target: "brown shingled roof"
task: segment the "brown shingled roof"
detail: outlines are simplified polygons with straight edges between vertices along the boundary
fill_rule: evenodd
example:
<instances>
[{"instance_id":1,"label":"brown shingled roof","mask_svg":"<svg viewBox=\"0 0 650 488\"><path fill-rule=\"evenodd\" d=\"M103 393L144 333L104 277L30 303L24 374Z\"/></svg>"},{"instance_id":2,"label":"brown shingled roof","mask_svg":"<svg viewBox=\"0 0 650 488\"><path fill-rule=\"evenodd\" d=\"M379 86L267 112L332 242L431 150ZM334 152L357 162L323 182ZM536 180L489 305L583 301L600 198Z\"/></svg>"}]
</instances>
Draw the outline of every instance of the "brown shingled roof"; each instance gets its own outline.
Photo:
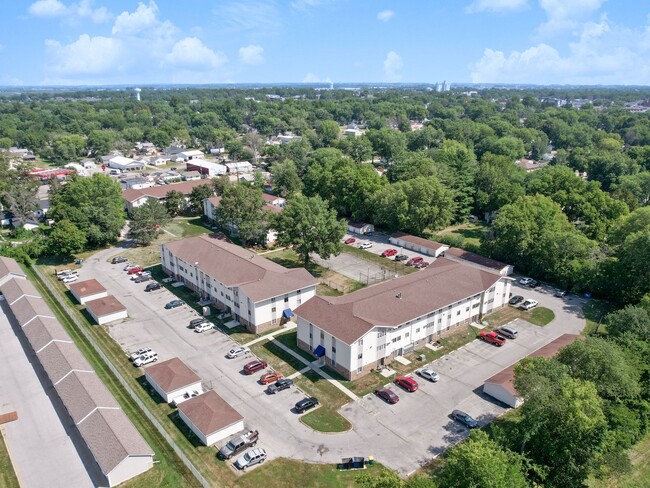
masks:
<instances>
[{"instance_id":1,"label":"brown shingled roof","mask_svg":"<svg viewBox=\"0 0 650 488\"><path fill-rule=\"evenodd\" d=\"M118 299L111 295L86 302L86 308L96 317L101 317L126 310L126 308Z\"/></svg>"},{"instance_id":2,"label":"brown shingled roof","mask_svg":"<svg viewBox=\"0 0 650 488\"><path fill-rule=\"evenodd\" d=\"M444 251L445 255L451 255L470 262L486 267L497 270L501 270L507 266L507 264L475 253L458 248L452 247Z\"/></svg>"},{"instance_id":3,"label":"brown shingled roof","mask_svg":"<svg viewBox=\"0 0 650 488\"><path fill-rule=\"evenodd\" d=\"M44 347L53 341L72 342L71 338L56 319L47 317L37 317L23 327L23 331L28 340L35 352L39 352Z\"/></svg>"},{"instance_id":4,"label":"brown shingled roof","mask_svg":"<svg viewBox=\"0 0 650 488\"><path fill-rule=\"evenodd\" d=\"M206 437L243 419L243 417L213 390L211 390L181 403L178 408Z\"/></svg>"},{"instance_id":5,"label":"brown shingled roof","mask_svg":"<svg viewBox=\"0 0 650 488\"><path fill-rule=\"evenodd\" d=\"M11 258L2 256L0 258L0 280L9 274L13 274L19 276L25 277L26 276L24 272L18 263L18 262Z\"/></svg>"},{"instance_id":6,"label":"brown shingled roof","mask_svg":"<svg viewBox=\"0 0 650 488\"><path fill-rule=\"evenodd\" d=\"M443 258L438 258L428 267L418 272L362 289L344 296L336 297L316 296L294 310L297 315L310 322L348 344L352 344L375 326L394 327L480 293L494 285L502 277L495 273Z\"/></svg>"},{"instance_id":7,"label":"brown shingled roof","mask_svg":"<svg viewBox=\"0 0 650 488\"><path fill-rule=\"evenodd\" d=\"M31 282L23 278L11 278L0 287L0 291L5 297L8 304L11 304L23 296L28 295L34 297L41 297L40 293L39 293Z\"/></svg>"},{"instance_id":8,"label":"brown shingled roof","mask_svg":"<svg viewBox=\"0 0 650 488\"><path fill-rule=\"evenodd\" d=\"M415 236L402 232L397 232L391 235L392 238L400 239L404 241L424 247L435 251L443 247L448 247L447 245L433 241L423 238Z\"/></svg>"},{"instance_id":9,"label":"brown shingled roof","mask_svg":"<svg viewBox=\"0 0 650 488\"><path fill-rule=\"evenodd\" d=\"M69 342L62 342L54 341L37 353L39 359L51 382L55 385L70 372L75 371L94 371L93 369L75 345Z\"/></svg>"},{"instance_id":10,"label":"brown shingled roof","mask_svg":"<svg viewBox=\"0 0 650 488\"><path fill-rule=\"evenodd\" d=\"M28 295L26 295L16 301L11 305L11 309L17 321L21 327L25 325L35 317L39 316L46 317L54 317L54 315L42 298L33 297Z\"/></svg>"},{"instance_id":11,"label":"brown shingled roof","mask_svg":"<svg viewBox=\"0 0 650 488\"><path fill-rule=\"evenodd\" d=\"M97 408L113 408L118 409L119 405L115 399L107 389L97 375L93 372L79 372L75 371L70 374L60 381L55 387L58 394L76 425L80 422Z\"/></svg>"},{"instance_id":12,"label":"brown shingled roof","mask_svg":"<svg viewBox=\"0 0 650 488\"><path fill-rule=\"evenodd\" d=\"M200 377L193 371L182 361L176 357L145 368L145 375L150 378L166 393L170 393L179 389L201 381Z\"/></svg>"},{"instance_id":13,"label":"brown shingled roof","mask_svg":"<svg viewBox=\"0 0 650 488\"><path fill-rule=\"evenodd\" d=\"M177 191L182 193L186 196L190 194L193 188L202 185L210 185L210 180L194 180L180 183L153 186L148 188L140 189L127 189L122 191L123 198L127 201L132 202L144 197L150 197L158 199L165 198L168 192L172 191Z\"/></svg>"},{"instance_id":14,"label":"brown shingled roof","mask_svg":"<svg viewBox=\"0 0 650 488\"><path fill-rule=\"evenodd\" d=\"M191 265L198 262L199 268L205 273L227 286L238 286L254 301L259 301L317 284L318 280L313 277L305 268L287 269L282 266L239 246L205 236L200 236L167 243L163 245L174 255L183 261Z\"/></svg>"},{"instance_id":15,"label":"brown shingled roof","mask_svg":"<svg viewBox=\"0 0 650 488\"><path fill-rule=\"evenodd\" d=\"M77 426L100 468L104 474L108 474L124 460L129 456L153 456L153 452L122 410L104 409L96 410Z\"/></svg>"},{"instance_id":16,"label":"brown shingled roof","mask_svg":"<svg viewBox=\"0 0 650 488\"><path fill-rule=\"evenodd\" d=\"M104 292L107 290L95 279L89 279L87 280L71 283L69 286L70 289L77 297L82 298Z\"/></svg>"}]
</instances>

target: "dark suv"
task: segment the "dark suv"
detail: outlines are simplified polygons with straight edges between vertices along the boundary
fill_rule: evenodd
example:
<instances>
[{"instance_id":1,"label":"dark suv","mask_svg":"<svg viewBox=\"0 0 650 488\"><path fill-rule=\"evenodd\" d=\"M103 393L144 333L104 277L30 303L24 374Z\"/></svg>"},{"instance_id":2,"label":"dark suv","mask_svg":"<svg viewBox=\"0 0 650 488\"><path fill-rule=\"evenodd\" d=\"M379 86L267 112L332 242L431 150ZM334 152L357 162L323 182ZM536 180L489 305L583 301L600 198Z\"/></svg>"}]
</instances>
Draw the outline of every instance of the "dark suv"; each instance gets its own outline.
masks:
<instances>
[{"instance_id":1,"label":"dark suv","mask_svg":"<svg viewBox=\"0 0 650 488\"><path fill-rule=\"evenodd\" d=\"M313 397L308 397L300 401L295 404L295 409L297 413L302 413L306 411L319 405L317 398Z\"/></svg>"},{"instance_id":2,"label":"dark suv","mask_svg":"<svg viewBox=\"0 0 650 488\"><path fill-rule=\"evenodd\" d=\"M275 393L289 388L293 385L293 381L288 378L282 378L270 385L269 385L267 389L270 394L275 394Z\"/></svg>"},{"instance_id":3,"label":"dark suv","mask_svg":"<svg viewBox=\"0 0 650 488\"><path fill-rule=\"evenodd\" d=\"M403 254L399 254L394 257L395 262L396 261L405 261L409 259L407 255Z\"/></svg>"},{"instance_id":4,"label":"dark suv","mask_svg":"<svg viewBox=\"0 0 650 488\"><path fill-rule=\"evenodd\" d=\"M128 259L124 256L117 256L113 258L111 262L113 264L123 263L128 261Z\"/></svg>"},{"instance_id":5,"label":"dark suv","mask_svg":"<svg viewBox=\"0 0 650 488\"><path fill-rule=\"evenodd\" d=\"M159 283L148 283L145 288L145 292L148 292L160 289L163 286Z\"/></svg>"}]
</instances>

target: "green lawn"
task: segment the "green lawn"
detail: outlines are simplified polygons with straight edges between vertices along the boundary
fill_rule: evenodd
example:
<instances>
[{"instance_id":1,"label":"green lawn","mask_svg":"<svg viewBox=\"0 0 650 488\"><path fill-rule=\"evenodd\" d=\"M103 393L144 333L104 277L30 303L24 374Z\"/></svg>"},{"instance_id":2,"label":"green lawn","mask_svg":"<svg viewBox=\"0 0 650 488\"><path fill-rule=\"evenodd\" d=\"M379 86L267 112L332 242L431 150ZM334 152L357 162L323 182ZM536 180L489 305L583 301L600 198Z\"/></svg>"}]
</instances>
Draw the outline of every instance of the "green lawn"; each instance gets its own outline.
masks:
<instances>
[{"instance_id":1,"label":"green lawn","mask_svg":"<svg viewBox=\"0 0 650 488\"><path fill-rule=\"evenodd\" d=\"M587 485L591 488L629 488L646 487L650 486L650 435L648 435L630 450L629 455L632 464L632 468L631 472L619 477L615 477L603 480L590 479Z\"/></svg>"},{"instance_id":2,"label":"green lawn","mask_svg":"<svg viewBox=\"0 0 650 488\"><path fill-rule=\"evenodd\" d=\"M341 432L349 430L352 426L348 421L337 412L340 407L351 401L346 395L314 371L309 371L295 380L296 384L308 395L316 397L319 401L320 405L317 409L307 413L301 417L301 421L315 430L323 432Z\"/></svg>"},{"instance_id":3,"label":"green lawn","mask_svg":"<svg viewBox=\"0 0 650 488\"><path fill-rule=\"evenodd\" d=\"M441 242L446 242L448 237L450 244L460 247L464 249L473 250L477 249L481 245L481 240L486 231L487 227L484 223L468 223L464 224L452 226L437 232L431 236L432 239Z\"/></svg>"},{"instance_id":4,"label":"green lawn","mask_svg":"<svg viewBox=\"0 0 650 488\"><path fill-rule=\"evenodd\" d=\"M538 307L529 311L525 311L515 307L507 306L485 317L484 320L488 322L491 327L499 327L515 319L521 319L529 322L535 325L544 326L551 322L556 317L553 311L544 307Z\"/></svg>"},{"instance_id":5,"label":"green lawn","mask_svg":"<svg viewBox=\"0 0 650 488\"><path fill-rule=\"evenodd\" d=\"M204 224L201 217L175 217L168 225L164 227L164 230L175 235L178 239L199 236L199 235L208 234L214 231Z\"/></svg>"},{"instance_id":6,"label":"green lawn","mask_svg":"<svg viewBox=\"0 0 650 488\"><path fill-rule=\"evenodd\" d=\"M386 258L374 253L361 249L352 245L348 245L343 248L343 252L353 255L356 257L380 266L384 267L393 274L406 275L418 271L418 270L410 266L407 266L401 262L395 261L392 259Z\"/></svg>"},{"instance_id":7,"label":"green lawn","mask_svg":"<svg viewBox=\"0 0 650 488\"><path fill-rule=\"evenodd\" d=\"M606 334L606 327L603 322L604 318L607 314L616 310L616 308L608 302L592 299L583 307L583 311L586 321L586 325L583 334L588 335Z\"/></svg>"},{"instance_id":8,"label":"green lawn","mask_svg":"<svg viewBox=\"0 0 650 488\"><path fill-rule=\"evenodd\" d=\"M9 454L2 435L0 433L0 488L20 488L20 486L10 459Z\"/></svg>"},{"instance_id":9,"label":"green lawn","mask_svg":"<svg viewBox=\"0 0 650 488\"><path fill-rule=\"evenodd\" d=\"M290 354L285 351L279 346L271 341L265 340L251 346L251 352L268 363L270 367L286 376L292 375L297 371L303 369L306 365Z\"/></svg>"},{"instance_id":10,"label":"green lawn","mask_svg":"<svg viewBox=\"0 0 650 488\"><path fill-rule=\"evenodd\" d=\"M523 313L529 315L522 317L535 325L542 326L546 325L555 319L555 315L553 311L547 308L543 307L537 307L528 312Z\"/></svg>"}]
</instances>

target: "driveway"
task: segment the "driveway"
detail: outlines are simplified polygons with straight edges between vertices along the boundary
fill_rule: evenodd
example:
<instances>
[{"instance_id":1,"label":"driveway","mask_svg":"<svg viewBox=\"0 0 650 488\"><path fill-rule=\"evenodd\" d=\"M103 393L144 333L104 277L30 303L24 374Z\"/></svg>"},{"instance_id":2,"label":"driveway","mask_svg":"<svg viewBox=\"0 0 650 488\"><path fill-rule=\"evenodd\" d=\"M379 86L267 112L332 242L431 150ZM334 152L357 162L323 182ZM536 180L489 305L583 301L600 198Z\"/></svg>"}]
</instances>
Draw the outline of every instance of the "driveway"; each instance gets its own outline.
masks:
<instances>
[{"instance_id":1,"label":"driveway","mask_svg":"<svg viewBox=\"0 0 650 488\"><path fill-rule=\"evenodd\" d=\"M188 321L197 315L187 306L165 311L163 305L174 297L165 289L147 293L143 291L145 285L132 283L122 270L123 265L111 265L107 261L111 256L119 254L120 249L110 249L96 254L86 261L80 273L80 279L95 277L129 309L130 319L109 326L108 331L127 353L143 346L154 347L162 360L178 356L197 372L207 386L213 389L243 415L248 426L260 430L260 446L266 449L270 457L285 457L316 463L337 463L343 457L373 455L380 462L404 475L414 471L454 443L467 436L467 431L446 416L455 408L465 409L484 423L505 411L503 407L482 396L480 390L484 380L566 332L579 332L584 325L577 301L557 299L542 291L529 291L526 295L555 310L557 319L543 329L522 321L520 337L500 349L477 340L433 363L433 367L442 374L438 384L426 384L420 379L421 390L412 394L400 391L401 402L393 406L385 404L371 395L342 407L341 413L353 422L353 430L339 434L324 434L315 432L299 421L299 416L291 412L291 406L303 396L295 388L275 395L264 394L264 387L255 383L259 375L245 376L239 371L250 358L226 359L224 354L236 344L218 330L197 334L187 328Z\"/></svg>"}]
</instances>

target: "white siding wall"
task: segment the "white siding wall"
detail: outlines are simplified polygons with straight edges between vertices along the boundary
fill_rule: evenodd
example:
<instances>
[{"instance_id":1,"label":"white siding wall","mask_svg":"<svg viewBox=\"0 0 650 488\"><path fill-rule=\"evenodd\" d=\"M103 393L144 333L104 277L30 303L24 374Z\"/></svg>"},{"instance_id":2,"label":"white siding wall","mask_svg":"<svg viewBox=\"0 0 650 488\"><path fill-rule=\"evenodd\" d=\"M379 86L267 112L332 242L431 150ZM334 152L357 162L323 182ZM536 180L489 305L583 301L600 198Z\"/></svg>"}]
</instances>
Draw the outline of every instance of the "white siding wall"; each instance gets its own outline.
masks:
<instances>
[{"instance_id":1,"label":"white siding wall","mask_svg":"<svg viewBox=\"0 0 650 488\"><path fill-rule=\"evenodd\" d=\"M128 311L124 310L124 311L117 312L112 314L106 315L99 318L96 317L89 311L90 314L96 322L100 325L123 319L128 317Z\"/></svg>"},{"instance_id":2,"label":"white siding wall","mask_svg":"<svg viewBox=\"0 0 650 488\"><path fill-rule=\"evenodd\" d=\"M214 433L209 435L206 440L206 445L212 445L235 434L244 430L244 422L245 421L241 420L230 426L220 430Z\"/></svg>"},{"instance_id":3,"label":"white siding wall","mask_svg":"<svg viewBox=\"0 0 650 488\"><path fill-rule=\"evenodd\" d=\"M485 382L483 389L484 393L485 393L500 401L513 408L519 407L523 402L522 398L514 395L500 384Z\"/></svg>"},{"instance_id":4,"label":"white siding wall","mask_svg":"<svg viewBox=\"0 0 650 488\"><path fill-rule=\"evenodd\" d=\"M153 457L145 455L146 456L130 456L125 459L107 475L107 479L110 487L116 486L138 475L147 471L153 467Z\"/></svg>"},{"instance_id":5,"label":"white siding wall","mask_svg":"<svg viewBox=\"0 0 650 488\"><path fill-rule=\"evenodd\" d=\"M187 392L191 393L196 390L202 391L201 380L195 383L171 392L166 392L150 378L147 374L145 369L145 376L150 385L154 388L167 403L171 402L175 399L182 396Z\"/></svg>"},{"instance_id":6,"label":"white siding wall","mask_svg":"<svg viewBox=\"0 0 650 488\"><path fill-rule=\"evenodd\" d=\"M73 293L75 297L81 304L85 304L86 302L94 300L100 298L107 297L109 292L105 291L99 293L87 296L86 296L82 298L77 297L77 295Z\"/></svg>"}]
</instances>

